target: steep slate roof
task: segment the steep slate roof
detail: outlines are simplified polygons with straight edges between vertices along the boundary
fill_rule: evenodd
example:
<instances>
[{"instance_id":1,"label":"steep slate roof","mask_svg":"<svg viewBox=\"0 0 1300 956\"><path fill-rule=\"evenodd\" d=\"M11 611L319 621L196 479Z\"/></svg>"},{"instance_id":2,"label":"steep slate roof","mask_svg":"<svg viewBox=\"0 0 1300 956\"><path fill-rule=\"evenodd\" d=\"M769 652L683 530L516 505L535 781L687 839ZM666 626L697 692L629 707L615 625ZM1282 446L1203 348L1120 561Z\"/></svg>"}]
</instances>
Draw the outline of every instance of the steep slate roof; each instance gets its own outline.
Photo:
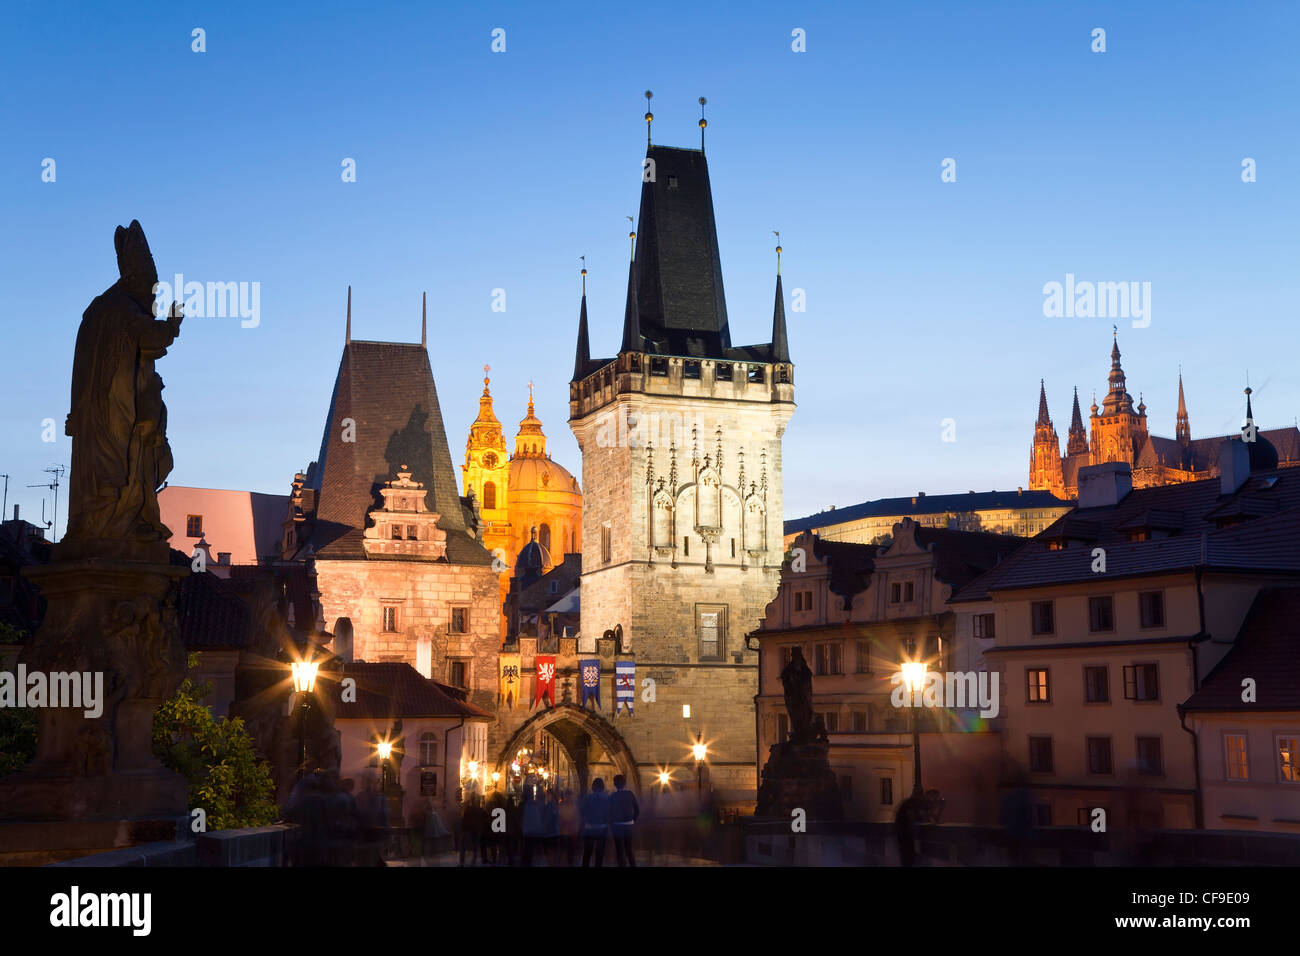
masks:
<instances>
[{"instance_id":1,"label":"steep slate roof","mask_svg":"<svg viewBox=\"0 0 1300 956\"><path fill-rule=\"evenodd\" d=\"M1058 498L1046 491L999 491L884 498L823 512L803 518L784 521L784 533L788 535L808 530L830 527L869 517L910 516L945 513L959 513L988 510L1069 507L1071 502Z\"/></svg>"},{"instance_id":2,"label":"steep slate roof","mask_svg":"<svg viewBox=\"0 0 1300 956\"><path fill-rule=\"evenodd\" d=\"M403 662L356 662L345 664L339 679L350 677L356 680L356 701L336 703L335 719L380 719L426 717L477 718L490 719L491 715L447 693L439 683L423 677L411 664Z\"/></svg>"},{"instance_id":3,"label":"steep slate roof","mask_svg":"<svg viewBox=\"0 0 1300 956\"><path fill-rule=\"evenodd\" d=\"M994 590L1043 586L1189 570L1197 566L1228 571L1269 571L1300 573L1300 469L1271 469L1253 473L1233 495L1221 495L1219 478L1130 491L1117 505L1076 510L1068 513L996 567L962 589L952 601L983 600ZM1180 516L1184 530L1138 542L1129 541L1129 531L1146 525L1157 529L1172 523L1171 516ZM1046 542L1068 532L1081 538L1062 551L1048 551ZM1106 550L1106 572L1092 572L1092 548ZM1218 527L1223 518L1245 518L1229 527Z\"/></svg>"},{"instance_id":4,"label":"steep slate roof","mask_svg":"<svg viewBox=\"0 0 1300 956\"><path fill-rule=\"evenodd\" d=\"M232 584L211 573L192 573L180 581L177 604L178 628L187 650L222 649L237 650L251 646L253 639L251 609ZM172 564L189 564L190 559L173 549Z\"/></svg>"},{"instance_id":5,"label":"steep slate roof","mask_svg":"<svg viewBox=\"0 0 1300 956\"><path fill-rule=\"evenodd\" d=\"M1244 711L1259 712L1300 710L1300 588L1263 588L1256 597L1244 621L1233 646L1206 678L1202 685L1179 709L1185 711ZM1246 677L1256 681L1256 703L1242 702L1243 681Z\"/></svg>"},{"instance_id":6,"label":"steep slate roof","mask_svg":"<svg viewBox=\"0 0 1300 956\"><path fill-rule=\"evenodd\" d=\"M491 565L492 555L468 534L427 350L423 345L350 340L345 346L338 371L312 486L319 493L311 544L318 558L358 559L366 557L362 542L368 511L383 504L380 489L404 464L429 491L426 506L441 516L437 525L447 533L447 560L454 564ZM355 421L355 442L342 442L344 418ZM407 556L386 556L391 560L413 560Z\"/></svg>"},{"instance_id":7,"label":"steep slate roof","mask_svg":"<svg viewBox=\"0 0 1300 956\"><path fill-rule=\"evenodd\" d=\"M917 543L927 548L932 545L936 558L935 576L953 587L953 593L991 567L995 566L1025 543L1027 539L1016 536L986 532L978 532L922 527L918 527L915 534Z\"/></svg>"}]
</instances>

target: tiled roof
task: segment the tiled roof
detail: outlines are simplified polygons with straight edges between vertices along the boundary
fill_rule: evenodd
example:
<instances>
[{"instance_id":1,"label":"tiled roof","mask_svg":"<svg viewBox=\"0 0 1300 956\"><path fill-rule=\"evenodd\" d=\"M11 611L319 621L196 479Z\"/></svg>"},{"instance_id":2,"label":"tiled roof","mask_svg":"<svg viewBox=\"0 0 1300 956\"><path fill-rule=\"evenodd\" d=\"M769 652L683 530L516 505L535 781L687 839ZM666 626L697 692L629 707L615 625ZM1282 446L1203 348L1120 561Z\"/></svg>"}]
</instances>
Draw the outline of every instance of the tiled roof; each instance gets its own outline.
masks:
<instances>
[{"instance_id":1,"label":"tiled roof","mask_svg":"<svg viewBox=\"0 0 1300 956\"><path fill-rule=\"evenodd\" d=\"M1300 710L1300 587L1264 588L1255 598L1233 646L1196 691L1179 709L1187 711L1248 711L1259 712ZM1255 680L1256 698L1254 703L1242 702L1243 682L1247 677Z\"/></svg>"},{"instance_id":2,"label":"tiled roof","mask_svg":"<svg viewBox=\"0 0 1300 956\"><path fill-rule=\"evenodd\" d=\"M808 530L830 527L870 517L905 516L1011 509L1037 509L1070 507L1072 503L1057 497L1046 491L992 491L961 494L919 495L915 497L898 497L877 499L842 508L838 508L802 518L789 520L784 523L784 534L789 535Z\"/></svg>"},{"instance_id":3,"label":"tiled roof","mask_svg":"<svg viewBox=\"0 0 1300 956\"><path fill-rule=\"evenodd\" d=\"M382 504L381 488L404 464L428 490L427 509L440 514L439 527L447 533L447 560L454 564L490 565L493 557L467 531L427 349L415 344L351 341L344 346L312 485L318 492L312 545L318 558L360 559L366 556L362 543L368 512ZM343 442L343 419L353 420L355 441Z\"/></svg>"},{"instance_id":4,"label":"tiled roof","mask_svg":"<svg viewBox=\"0 0 1300 956\"><path fill-rule=\"evenodd\" d=\"M1197 566L1232 571L1272 571L1300 573L1300 469L1273 469L1252 474L1233 495L1222 496L1219 478L1130 491L1117 505L1071 511L1012 555L1000 565L968 584L953 601L983 600L993 590L1041 586L1187 570ZM1129 541L1129 531L1155 519L1154 528L1169 524L1180 518L1183 531L1139 542ZM1064 550L1047 551L1046 540L1063 536L1081 535ZM1099 547L1105 550L1106 571L1094 573L1092 550ZM1245 519L1226 528L1219 525L1227 516Z\"/></svg>"},{"instance_id":5,"label":"tiled roof","mask_svg":"<svg viewBox=\"0 0 1300 956\"><path fill-rule=\"evenodd\" d=\"M339 702L335 714L336 719L385 719L418 717L491 718L490 714L450 695L438 682L425 678L407 662L355 662L345 664L339 678L355 678L357 694L355 702Z\"/></svg>"},{"instance_id":6,"label":"tiled roof","mask_svg":"<svg viewBox=\"0 0 1300 956\"><path fill-rule=\"evenodd\" d=\"M951 585L954 592L990 568L995 566L1026 542L1022 537L985 532L919 527L916 531L916 541L923 546L933 545L936 561L935 575L938 579Z\"/></svg>"},{"instance_id":7,"label":"tiled roof","mask_svg":"<svg viewBox=\"0 0 1300 956\"><path fill-rule=\"evenodd\" d=\"M220 649L241 649L250 646L253 639L251 610L248 605L229 584L212 573L192 573L180 580L177 608L179 631L187 650Z\"/></svg>"}]
</instances>

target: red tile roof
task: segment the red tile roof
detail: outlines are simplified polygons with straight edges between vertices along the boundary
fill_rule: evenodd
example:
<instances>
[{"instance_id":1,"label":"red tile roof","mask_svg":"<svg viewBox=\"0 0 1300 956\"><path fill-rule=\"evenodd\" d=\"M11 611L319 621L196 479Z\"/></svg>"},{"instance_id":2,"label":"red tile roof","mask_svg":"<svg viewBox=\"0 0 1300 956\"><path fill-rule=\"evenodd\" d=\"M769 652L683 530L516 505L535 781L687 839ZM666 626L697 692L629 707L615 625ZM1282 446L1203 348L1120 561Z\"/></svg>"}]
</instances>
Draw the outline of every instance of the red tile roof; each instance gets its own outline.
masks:
<instances>
[{"instance_id":1,"label":"red tile roof","mask_svg":"<svg viewBox=\"0 0 1300 956\"><path fill-rule=\"evenodd\" d=\"M356 680L356 702L339 702L335 715L336 719L383 719L420 717L491 718L490 714L456 698L435 681L425 678L407 662L355 662L345 664L338 679L351 677Z\"/></svg>"}]
</instances>

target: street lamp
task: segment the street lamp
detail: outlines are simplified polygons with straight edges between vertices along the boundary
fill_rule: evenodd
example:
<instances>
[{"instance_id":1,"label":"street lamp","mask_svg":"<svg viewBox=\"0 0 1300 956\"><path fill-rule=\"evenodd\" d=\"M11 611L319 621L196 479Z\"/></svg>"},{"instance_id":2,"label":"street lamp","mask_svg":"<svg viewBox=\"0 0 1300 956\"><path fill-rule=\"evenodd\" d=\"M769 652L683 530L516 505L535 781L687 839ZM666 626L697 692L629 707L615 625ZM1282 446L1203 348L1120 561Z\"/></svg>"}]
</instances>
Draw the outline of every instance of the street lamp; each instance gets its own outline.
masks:
<instances>
[{"instance_id":1,"label":"street lamp","mask_svg":"<svg viewBox=\"0 0 1300 956\"><path fill-rule=\"evenodd\" d=\"M697 795L702 796L702 768L707 755L707 746L702 742L696 742L691 748L694 759L696 763L697 777Z\"/></svg>"},{"instance_id":2,"label":"street lamp","mask_svg":"<svg viewBox=\"0 0 1300 956\"><path fill-rule=\"evenodd\" d=\"M392 742L384 740L377 743L377 752L380 762L381 777L380 778L380 789L381 799L386 793L386 785L387 763L392 751Z\"/></svg>"},{"instance_id":3,"label":"street lamp","mask_svg":"<svg viewBox=\"0 0 1300 956\"><path fill-rule=\"evenodd\" d=\"M291 662L291 671L294 690L301 697L298 714L299 750L298 780L302 778L306 763L306 749L305 730L306 714L310 707L310 702L320 664L310 659Z\"/></svg>"},{"instance_id":4,"label":"street lamp","mask_svg":"<svg viewBox=\"0 0 1300 956\"><path fill-rule=\"evenodd\" d=\"M913 796L919 796L923 793L921 782L921 757L919 741L919 716L916 706L916 698L926 683L926 661L916 658L914 640L908 640L908 656L913 659L901 664L903 679L912 696L911 704L913 709L912 724L914 762L914 779Z\"/></svg>"}]
</instances>

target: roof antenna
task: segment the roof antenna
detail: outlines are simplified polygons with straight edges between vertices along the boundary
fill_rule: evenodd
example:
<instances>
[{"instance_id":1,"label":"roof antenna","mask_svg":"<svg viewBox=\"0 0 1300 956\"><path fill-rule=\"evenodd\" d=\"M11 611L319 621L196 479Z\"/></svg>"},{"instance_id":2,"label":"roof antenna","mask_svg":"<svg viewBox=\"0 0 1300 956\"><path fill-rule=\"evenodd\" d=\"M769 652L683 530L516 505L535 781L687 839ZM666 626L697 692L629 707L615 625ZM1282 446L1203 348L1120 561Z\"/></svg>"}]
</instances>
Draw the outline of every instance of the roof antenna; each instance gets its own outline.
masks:
<instances>
[{"instance_id":1,"label":"roof antenna","mask_svg":"<svg viewBox=\"0 0 1300 956\"><path fill-rule=\"evenodd\" d=\"M654 118L653 113L649 111L650 102L653 96L652 91L646 90L644 94L647 101L647 111L644 117L647 124L647 147L651 147L651 125Z\"/></svg>"},{"instance_id":2,"label":"roof antenna","mask_svg":"<svg viewBox=\"0 0 1300 956\"><path fill-rule=\"evenodd\" d=\"M701 117L698 123L701 133L701 152L704 152L704 132L708 124L704 116L704 108L707 102L706 98L701 96L698 101L701 108Z\"/></svg>"}]
</instances>

